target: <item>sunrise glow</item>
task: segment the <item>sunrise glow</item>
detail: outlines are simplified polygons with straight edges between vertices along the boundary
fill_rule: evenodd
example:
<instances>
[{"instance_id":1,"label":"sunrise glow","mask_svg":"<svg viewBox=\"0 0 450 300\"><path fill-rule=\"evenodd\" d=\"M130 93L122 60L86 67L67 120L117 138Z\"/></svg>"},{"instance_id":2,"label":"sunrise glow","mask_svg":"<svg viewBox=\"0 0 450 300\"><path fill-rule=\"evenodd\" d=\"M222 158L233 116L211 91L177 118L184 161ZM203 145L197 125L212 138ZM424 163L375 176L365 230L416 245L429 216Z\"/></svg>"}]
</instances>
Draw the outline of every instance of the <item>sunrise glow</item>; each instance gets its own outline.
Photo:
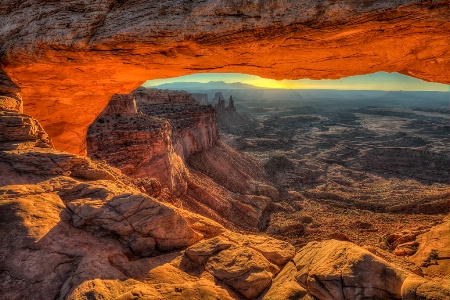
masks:
<instances>
[{"instance_id":1,"label":"sunrise glow","mask_svg":"<svg viewBox=\"0 0 450 300\"><path fill-rule=\"evenodd\" d=\"M378 72L373 74L353 76L334 80L325 79L323 80L312 80L308 79L294 80L278 80L263 78L258 76L235 73L201 73L167 79L151 80L147 81L143 86L150 87L155 87L162 84L177 82L192 82L207 83L213 81L222 81L226 83L233 83L238 82L253 85L257 87L275 89L325 89L348 90L383 90L428 91L448 91L448 85L428 82L418 79L397 73Z\"/></svg>"}]
</instances>

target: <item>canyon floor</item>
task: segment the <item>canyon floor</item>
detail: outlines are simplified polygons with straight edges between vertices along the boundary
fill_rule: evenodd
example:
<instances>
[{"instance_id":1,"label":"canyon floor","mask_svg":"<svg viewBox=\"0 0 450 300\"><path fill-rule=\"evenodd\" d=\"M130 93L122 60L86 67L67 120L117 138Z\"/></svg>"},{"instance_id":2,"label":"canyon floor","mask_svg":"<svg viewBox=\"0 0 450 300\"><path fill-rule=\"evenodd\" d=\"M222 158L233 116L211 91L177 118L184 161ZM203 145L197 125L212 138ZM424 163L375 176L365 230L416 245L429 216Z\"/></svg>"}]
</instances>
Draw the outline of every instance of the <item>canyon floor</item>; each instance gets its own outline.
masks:
<instances>
[{"instance_id":1,"label":"canyon floor","mask_svg":"<svg viewBox=\"0 0 450 300\"><path fill-rule=\"evenodd\" d=\"M260 226L266 232L288 241L299 248L312 241L334 238L349 240L361 246L366 245L380 248L400 256L411 255L417 248L413 237L442 222L450 210L450 158L448 151L450 144L450 136L447 94L443 93L359 92L338 92L334 94L317 91L309 91L309 95L302 98L302 93L282 92L278 95L267 91L234 91L238 111L253 120L235 127L219 123L225 141L240 151L253 155L261 161L271 181L279 190L281 195L273 210L267 212ZM402 233L410 237L403 241L410 243L406 252L403 246L392 240L393 234ZM406 259L400 258L401 263L410 264Z\"/></svg>"}]
</instances>

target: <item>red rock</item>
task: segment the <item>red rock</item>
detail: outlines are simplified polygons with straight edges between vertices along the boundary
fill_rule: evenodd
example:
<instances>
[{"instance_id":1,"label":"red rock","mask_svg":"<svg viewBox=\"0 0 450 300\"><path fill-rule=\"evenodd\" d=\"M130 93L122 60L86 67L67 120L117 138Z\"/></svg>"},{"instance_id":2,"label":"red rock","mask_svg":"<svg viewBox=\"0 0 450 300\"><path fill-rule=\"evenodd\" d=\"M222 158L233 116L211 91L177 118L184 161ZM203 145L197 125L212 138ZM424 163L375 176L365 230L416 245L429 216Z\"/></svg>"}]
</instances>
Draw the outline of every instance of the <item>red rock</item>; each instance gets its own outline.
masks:
<instances>
[{"instance_id":1,"label":"red rock","mask_svg":"<svg viewBox=\"0 0 450 300\"><path fill-rule=\"evenodd\" d=\"M331 234L329 238L341 241L346 241L351 242L351 241L346 235L342 233L336 232L336 233Z\"/></svg>"},{"instance_id":2,"label":"red rock","mask_svg":"<svg viewBox=\"0 0 450 300\"><path fill-rule=\"evenodd\" d=\"M339 78L382 71L398 72L430 81L450 83L448 76L450 43L447 38L449 29L447 2L419 2L410 0L373 2L347 0L325 4L313 1L249 2L242 3L200 2L187 6L182 2L169 5L141 0L129 2L111 1L111 2L92 1L75 4L68 2L40 2L32 1L20 6L13 2L5 2L1 7L0 24L5 24L0 39L0 58L5 71L20 87L25 100L25 112L40 120L58 149L85 154L84 140L88 127L115 93L127 93L136 88L146 80L179 76L200 72L229 72L253 74L273 79L326 78ZM187 26L177 26L187 21Z\"/></svg>"},{"instance_id":3,"label":"red rock","mask_svg":"<svg viewBox=\"0 0 450 300\"><path fill-rule=\"evenodd\" d=\"M88 155L93 158L104 161L118 168L125 174L134 178L137 185L147 194L154 195L152 185L142 183L154 177L162 188L169 188L169 195L165 196L156 188L161 200L209 217L224 224L230 221L239 227L255 229L266 208L272 200L266 196L277 197L277 191L265 183L264 173L257 161L249 156L242 154L220 142L214 110L209 106L198 104L191 95L185 92L140 88L129 95L116 95L90 127L87 135ZM188 162L187 168L184 161Z\"/></svg>"},{"instance_id":4,"label":"red rock","mask_svg":"<svg viewBox=\"0 0 450 300\"><path fill-rule=\"evenodd\" d=\"M172 129L168 120L150 116L137 111L135 98L131 95L116 95L112 101L98 117L94 123L90 126L87 139L88 153L92 158L105 161L121 170L124 174L136 178L146 177L155 178L164 186L177 193L183 193L187 187L184 179L185 167L178 155L174 151L172 143Z\"/></svg>"},{"instance_id":5,"label":"red rock","mask_svg":"<svg viewBox=\"0 0 450 300\"><path fill-rule=\"evenodd\" d=\"M0 132L2 133L0 136L1 149L6 149L29 148L37 147L44 148L54 148L51 139L43 129L38 121L27 115L21 113L16 110L0 110Z\"/></svg>"}]
</instances>

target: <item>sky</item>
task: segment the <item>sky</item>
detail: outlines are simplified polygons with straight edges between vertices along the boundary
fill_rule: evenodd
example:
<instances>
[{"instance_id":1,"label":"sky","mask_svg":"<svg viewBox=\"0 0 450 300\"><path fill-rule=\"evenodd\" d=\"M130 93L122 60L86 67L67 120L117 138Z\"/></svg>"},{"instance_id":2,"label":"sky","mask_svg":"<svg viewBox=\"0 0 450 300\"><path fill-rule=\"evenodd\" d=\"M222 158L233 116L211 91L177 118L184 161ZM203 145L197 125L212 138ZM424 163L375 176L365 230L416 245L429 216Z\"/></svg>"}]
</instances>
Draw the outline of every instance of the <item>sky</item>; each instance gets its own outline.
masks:
<instances>
[{"instance_id":1,"label":"sky","mask_svg":"<svg viewBox=\"0 0 450 300\"><path fill-rule=\"evenodd\" d=\"M378 72L373 74L353 76L335 80L312 80L308 79L294 80L277 80L262 78L257 76L237 73L202 73L166 79L150 80L143 85L147 87L155 86L166 83L181 82L197 82L206 83L212 81L223 81L227 83L241 82L265 88L298 89L327 89L350 90L384 90L391 91L395 90L416 91L449 91L449 86L443 84L427 82L397 73Z\"/></svg>"}]
</instances>

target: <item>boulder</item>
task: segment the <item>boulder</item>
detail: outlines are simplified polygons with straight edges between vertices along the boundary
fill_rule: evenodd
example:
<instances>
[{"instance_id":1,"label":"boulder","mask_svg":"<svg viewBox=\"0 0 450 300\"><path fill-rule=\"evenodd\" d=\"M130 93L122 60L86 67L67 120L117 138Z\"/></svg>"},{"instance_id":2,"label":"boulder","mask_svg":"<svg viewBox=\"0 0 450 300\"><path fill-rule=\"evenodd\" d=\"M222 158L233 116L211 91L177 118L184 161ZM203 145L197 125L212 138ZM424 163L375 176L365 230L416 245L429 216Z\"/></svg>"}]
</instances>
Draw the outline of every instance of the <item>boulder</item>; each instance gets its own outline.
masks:
<instances>
[{"instance_id":1,"label":"boulder","mask_svg":"<svg viewBox=\"0 0 450 300\"><path fill-rule=\"evenodd\" d=\"M417 236L416 241L419 245L416 253L409 258L417 265L425 265L426 267L422 269L424 274L431 273L432 276L443 278L447 277L450 272L450 218L448 215L443 223L432 228L429 231ZM431 266L430 263L434 263Z\"/></svg>"},{"instance_id":2,"label":"boulder","mask_svg":"<svg viewBox=\"0 0 450 300\"><path fill-rule=\"evenodd\" d=\"M271 238L251 235L245 235L229 232L223 234L211 239L204 240L188 248L185 253L193 262L200 266L204 267L205 271L211 274L216 278L236 290L247 298L251 299L255 298L259 295L271 284L272 280L283 266L294 256L295 250L291 244Z\"/></svg>"},{"instance_id":3,"label":"boulder","mask_svg":"<svg viewBox=\"0 0 450 300\"><path fill-rule=\"evenodd\" d=\"M261 253L264 257L272 263L279 266L283 266L293 258L295 254L295 249L290 243L281 241L270 237L264 236L253 236L250 238L245 240L241 245L252 248L256 250Z\"/></svg>"},{"instance_id":4,"label":"boulder","mask_svg":"<svg viewBox=\"0 0 450 300\"><path fill-rule=\"evenodd\" d=\"M273 281L267 293L261 298L265 300L278 299L313 299L308 296L306 289L301 286L295 279L295 275L297 274L297 270L295 264L292 262L288 262L286 265Z\"/></svg>"},{"instance_id":5,"label":"boulder","mask_svg":"<svg viewBox=\"0 0 450 300\"><path fill-rule=\"evenodd\" d=\"M142 253L144 245L152 246L161 251L167 251L186 247L193 244L204 237L191 229L185 219L173 209L143 194L136 194L124 193L105 182L97 182L89 184L81 183L69 189L58 193L65 203L70 215L70 222L73 226L102 234L116 235L133 250ZM155 250L150 247L148 251Z\"/></svg>"},{"instance_id":6,"label":"boulder","mask_svg":"<svg viewBox=\"0 0 450 300\"><path fill-rule=\"evenodd\" d=\"M436 299L450 299L450 288L448 284L448 279L440 279L428 280L423 278L416 275L409 275L403 283L401 291L403 300Z\"/></svg>"},{"instance_id":7,"label":"boulder","mask_svg":"<svg viewBox=\"0 0 450 300\"><path fill-rule=\"evenodd\" d=\"M266 260L262 254L250 248L234 247L222 251L217 255L210 258L204 268L215 277L238 291L248 299L255 299L271 282L273 277L279 270L278 268Z\"/></svg>"},{"instance_id":8,"label":"boulder","mask_svg":"<svg viewBox=\"0 0 450 300\"><path fill-rule=\"evenodd\" d=\"M188 248L185 252L189 257L190 259L200 265L204 264L210 257L221 251L225 250L229 248L233 245L230 241L221 237L216 237L211 239L200 242Z\"/></svg>"},{"instance_id":9,"label":"boulder","mask_svg":"<svg viewBox=\"0 0 450 300\"><path fill-rule=\"evenodd\" d=\"M308 244L298 252L294 259L297 270L296 279L300 285L306 289L309 294L320 299L401 299L401 289L403 281L408 277L409 273L391 265L382 259L377 257L371 253L349 242L333 240L328 240L321 242L312 242Z\"/></svg>"}]
</instances>

